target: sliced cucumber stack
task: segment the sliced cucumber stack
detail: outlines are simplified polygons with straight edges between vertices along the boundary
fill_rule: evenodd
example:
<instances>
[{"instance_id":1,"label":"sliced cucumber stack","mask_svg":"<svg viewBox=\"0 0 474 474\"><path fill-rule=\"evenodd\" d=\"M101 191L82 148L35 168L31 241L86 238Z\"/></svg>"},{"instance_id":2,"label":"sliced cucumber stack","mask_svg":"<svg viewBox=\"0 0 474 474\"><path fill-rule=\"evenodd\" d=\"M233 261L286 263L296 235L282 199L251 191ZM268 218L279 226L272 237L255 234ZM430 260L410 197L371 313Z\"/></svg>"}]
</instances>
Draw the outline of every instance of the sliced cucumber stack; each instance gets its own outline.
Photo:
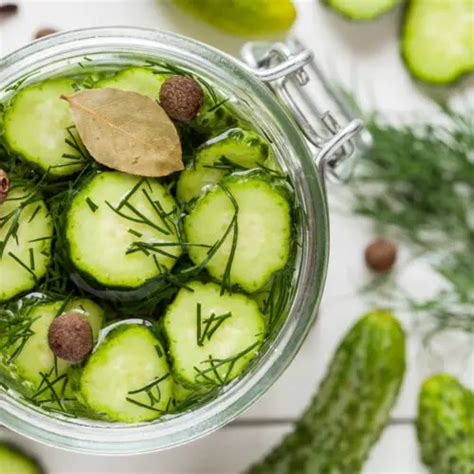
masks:
<instances>
[{"instance_id":1,"label":"sliced cucumber stack","mask_svg":"<svg viewBox=\"0 0 474 474\"><path fill-rule=\"evenodd\" d=\"M74 299L65 305L62 301L38 304L32 307L27 316L32 323L29 327L33 334L27 340L14 360L14 365L18 374L25 380L29 381L35 390L44 380L45 375L54 378L66 372L72 364L55 357L48 344L48 334L49 328L54 319L62 314L74 312L80 315L89 321L93 331L94 339L97 339L99 331L104 321L104 312L98 305L88 299ZM19 348L13 347L12 352Z\"/></svg>"},{"instance_id":2,"label":"sliced cucumber stack","mask_svg":"<svg viewBox=\"0 0 474 474\"><path fill-rule=\"evenodd\" d=\"M228 289L234 285L238 285L247 292L252 293L262 288L273 274L284 267L288 261L290 253L292 228L291 219L291 207L285 188L276 180L262 172L255 171L234 174L223 179L220 185L216 186L198 200L185 221L184 227L190 246L188 252L195 265L204 264L211 276L222 282L224 288ZM212 251L202 245L213 246Z\"/></svg>"},{"instance_id":3,"label":"sliced cucumber stack","mask_svg":"<svg viewBox=\"0 0 474 474\"><path fill-rule=\"evenodd\" d=\"M0 303L9 300L22 293L32 289L38 281L46 274L51 258L50 252L53 229L51 217L45 203L35 193L34 189L21 186L12 186L7 199L0 207Z\"/></svg>"},{"instance_id":4,"label":"sliced cucumber stack","mask_svg":"<svg viewBox=\"0 0 474 474\"><path fill-rule=\"evenodd\" d=\"M172 219L176 206L174 199L165 187L156 180L137 177L117 172L104 172L94 176L86 182L72 200L67 213L65 236L69 251L70 260L79 273L105 287L128 288L138 288L150 280L171 269L181 254L181 246Z\"/></svg>"},{"instance_id":5,"label":"sliced cucumber stack","mask_svg":"<svg viewBox=\"0 0 474 474\"><path fill-rule=\"evenodd\" d=\"M150 69L139 67L132 67L119 72L112 77L98 82L96 87L101 88L109 87L139 93L155 100L159 99L160 90L163 83L168 76L159 74L156 74Z\"/></svg>"},{"instance_id":6,"label":"sliced cucumber stack","mask_svg":"<svg viewBox=\"0 0 474 474\"><path fill-rule=\"evenodd\" d=\"M173 398L173 382L163 346L147 327L137 325L121 326L112 331L89 359L83 371L81 378L81 391L86 403L96 412L105 414L112 420L126 422L137 422L151 420L170 411Z\"/></svg>"},{"instance_id":7,"label":"sliced cucumber stack","mask_svg":"<svg viewBox=\"0 0 474 474\"><path fill-rule=\"evenodd\" d=\"M5 474L43 474L44 472L38 462L29 456L17 447L5 442L0 442L0 473Z\"/></svg>"},{"instance_id":8,"label":"sliced cucumber stack","mask_svg":"<svg viewBox=\"0 0 474 474\"><path fill-rule=\"evenodd\" d=\"M227 174L236 168L255 168L266 162L269 154L269 147L265 140L254 132L240 129L232 129L216 139L214 139L201 147L196 154L195 161L184 171L180 175L177 185L177 199L182 202L187 202L199 196L205 186L216 184Z\"/></svg>"},{"instance_id":9,"label":"sliced cucumber stack","mask_svg":"<svg viewBox=\"0 0 474 474\"><path fill-rule=\"evenodd\" d=\"M402 38L402 53L408 68L415 77L427 82L439 84L447 84L453 82L463 74L474 70L474 5L472 0L410 0L406 10Z\"/></svg>"},{"instance_id":10,"label":"sliced cucumber stack","mask_svg":"<svg viewBox=\"0 0 474 474\"><path fill-rule=\"evenodd\" d=\"M181 289L173 303L168 307L164 319L164 329L168 341L173 370L176 377L185 383L195 386L218 386L226 384L239 375L256 355L263 341L265 333L264 319L256 303L248 297L238 293L221 295L221 289L217 284L211 283L204 284L196 281L187 285L189 289Z\"/></svg>"},{"instance_id":11,"label":"sliced cucumber stack","mask_svg":"<svg viewBox=\"0 0 474 474\"><path fill-rule=\"evenodd\" d=\"M29 163L54 177L68 176L77 172L84 166L84 160L78 151L66 142L73 142L78 138L71 137L73 122L67 103L61 99L61 95L69 95L74 94L73 81L69 79L57 79L43 82L26 87L16 94L10 105L6 110L4 117L4 136L7 146L22 157Z\"/></svg>"},{"instance_id":12,"label":"sliced cucumber stack","mask_svg":"<svg viewBox=\"0 0 474 474\"><path fill-rule=\"evenodd\" d=\"M396 5L400 4L402 0L322 0L326 5L347 18L354 21L370 21L393 9Z\"/></svg>"}]
</instances>

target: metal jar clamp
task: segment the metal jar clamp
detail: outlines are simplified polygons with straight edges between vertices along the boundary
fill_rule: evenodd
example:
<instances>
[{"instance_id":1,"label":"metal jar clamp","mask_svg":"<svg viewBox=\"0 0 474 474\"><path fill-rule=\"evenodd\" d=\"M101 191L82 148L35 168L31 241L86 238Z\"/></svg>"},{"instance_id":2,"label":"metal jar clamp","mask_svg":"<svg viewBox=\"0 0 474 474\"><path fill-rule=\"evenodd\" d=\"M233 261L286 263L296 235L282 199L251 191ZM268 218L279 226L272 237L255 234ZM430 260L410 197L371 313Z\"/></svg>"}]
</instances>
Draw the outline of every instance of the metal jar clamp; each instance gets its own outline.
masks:
<instances>
[{"instance_id":1,"label":"metal jar clamp","mask_svg":"<svg viewBox=\"0 0 474 474\"><path fill-rule=\"evenodd\" d=\"M314 54L294 38L284 43L254 42L247 43L242 50L242 58L256 77L266 83L291 114L314 151L315 161L323 177L331 176L338 181L346 181L350 176L358 155L371 145L371 137L368 131L363 129L363 122L355 116L353 111L329 82L315 61ZM307 84L315 87L314 95L306 88Z\"/></svg>"}]
</instances>

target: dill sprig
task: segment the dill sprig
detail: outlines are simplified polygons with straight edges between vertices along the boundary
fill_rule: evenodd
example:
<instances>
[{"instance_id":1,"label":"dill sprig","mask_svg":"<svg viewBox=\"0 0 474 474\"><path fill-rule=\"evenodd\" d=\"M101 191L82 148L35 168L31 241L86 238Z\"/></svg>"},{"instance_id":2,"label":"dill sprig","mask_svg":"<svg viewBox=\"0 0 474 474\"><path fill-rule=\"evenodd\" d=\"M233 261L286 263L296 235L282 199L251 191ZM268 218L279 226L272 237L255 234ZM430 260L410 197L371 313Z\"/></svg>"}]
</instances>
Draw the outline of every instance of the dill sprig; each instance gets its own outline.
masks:
<instances>
[{"instance_id":1,"label":"dill sprig","mask_svg":"<svg viewBox=\"0 0 474 474\"><path fill-rule=\"evenodd\" d=\"M408 244L417 253L429 257L433 267L446 281L446 287L433 299L422 302L400 295L410 311L434 317L436 330L454 328L474 332L474 233L472 206L474 199L474 164L472 152L474 148L474 130L472 126L472 112L459 113L442 104L438 124L428 123L398 126L385 123L377 115L368 121L368 127L374 139L374 146L362 156L358 171L352 182L351 190L354 196L354 212L373 220L378 231L392 235ZM451 310L444 303L446 298L464 309L460 312Z\"/></svg>"},{"instance_id":2,"label":"dill sprig","mask_svg":"<svg viewBox=\"0 0 474 474\"><path fill-rule=\"evenodd\" d=\"M200 303L197 303L196 314L196 344L201 347L203 346L206 341L210 341L213 336L218 330L224 322L228 319L232 317L232 313L228 312L221 315L216 316L216 313L211 313L210 317L203 320L202 317L202 307Z\"/></svg>"},{"instance_id":3,"label":"dill sprig","mask_svg":"<svg viewBox=\"0 0 474 474\"><path fill-rule=\"evenodd\" d=\"M234 209L234 213L232 218L228 227L228 232L232 231L232 237L231 248L222 279L221 290L221 296L227 291L232 294L232 288L231 273L237 247L239 227L238 223L239 211L239 206L236 200L226 185L222 182L218 184L224 192L230 201ZM228 237L226 234L224 240Z\"/></svg>"},{"instance_id":4,"label":"dill sprig","mask_svg":"<svg viewBox=\"0 0 474 474\"><path fill-rule=\"evenodd\" d=\"M31 327L37 318L31 318L30 313L33 306L27 301L22 305L9 305L0 309L0 352L6 356L6 361L9 365L17 358L34 332Z\"/></svg>"},{"instance_id":5,"label":"dill sprig","mask_svg":"<svg viewBox=\"0 0 474 474\"><path fill-rule=\"evenodd\" d=\"M225 358L214 358L210 353L207 359L203 360L200 364L205 366L205 368L194 367L195 375L195 382L200 385L209 386L223 386L229 382L236 363L244 357L253 351L257 351L261 343L257 341L235 355Z\"/></svg>"},{"instance_id":6,"label":"dill sprig","mask_svg":"<svg viewBox=\"0 0 474 474\"><path fill-rule=\"evenodd\" d=\"M133 395L146 394L149 403L147 404L129 396L126 397L126 401L142 408L145 408L149 410L158 412L162 414L169 412L169 407L171 403L171 397L168 401L168 405L165 410L157 408L155 405L159 404L162 399L162 395L160 387L161 382L169 378L171 375L169 372L164 375L155 379L141 388L133 390L128 392L128 395Z\"/></svg>"}]
</instances>

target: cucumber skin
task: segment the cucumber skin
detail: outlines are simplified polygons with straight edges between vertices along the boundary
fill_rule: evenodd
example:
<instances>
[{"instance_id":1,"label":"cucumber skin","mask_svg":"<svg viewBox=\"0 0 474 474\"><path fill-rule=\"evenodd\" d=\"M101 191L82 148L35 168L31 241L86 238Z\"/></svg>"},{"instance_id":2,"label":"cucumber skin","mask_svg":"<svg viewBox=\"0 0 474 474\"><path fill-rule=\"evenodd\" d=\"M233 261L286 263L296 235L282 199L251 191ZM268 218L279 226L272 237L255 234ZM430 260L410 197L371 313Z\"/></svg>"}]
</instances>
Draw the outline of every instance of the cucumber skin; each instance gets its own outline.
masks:
<instances>
[{"instance_id":1,"label":"cucumber skin","mask_svg":"<svg viewBox=\"0 0 474 474\"><path fill-rule=\"evenodd\" d=\"M444 80L437 79L420 74L414 67L407 55L404 44L405 38L405 27L407 19L411 12L411 8L416 0L406 0L403 6L403 10L402 19L400 27L400 56L408 72L412 78L421 83L433 86L449 86L454 85L460 81L461 81L464 76L468 76L474 72L474 65L467 68L451 78Z\"/></svg>"},{"instance_id":2,"label":"cucumber skin","mask_svg":"<svg viewBox=\"0 0 474 474\"><path fill-rule=\"evenodd\" d=\"M395 0L384 9L370 16L358 17L352 15L340 8L332 4L333 0L321 0L322 3L328 8L345 18L351 21L356 22L370 22L375 20L386 14L394 9L401 4L403 0ZM365 1L367 0L360 0Z\"/></svg>"},{"instance_id":3,"label":"cucumber skin","mask_svg":"<svg viewBox=\"0 0 474 474\"><path fill-rule=\"evenodd\" d=\"M18 459L22 462L26 464L29 469L24 471L23 473L19 472L15 472L14 474L47 474L42 467L36 459L25 453L22 449L15 445L7 442L0 441L0 472L2 472L2 452L14 457ZM6 471L5 474L9 474Z\"/></svg>"},{"instance_id":4,"label":"cucumber skin","mask_svg":"<svg viewBox=\"0 0 474 474\"><path fill-rule=\"evenodd\" d=\"M360 472L373 444L377 441L389 417L390 411L398 395L405 369L405 337L399 322L387 311L370 312L360 319L347 334L338 347L318 392L290 435L261 462L249 469L248 474L317 474L324 473L355 474Z\"/></svg>"},{"instance_id":5,"label":"cucumber skin","mask_svg":"<svg viewBox=\"0 0 474 474\"><path fill-rule=\"evenodd\" d=\"M446 374L438 374L427 379L422 386L419 398L418 414L416 425L422 460L431 470L432 474L474 474L474 393L460 383L456 378Z\"/></svg>"}]
</instances>

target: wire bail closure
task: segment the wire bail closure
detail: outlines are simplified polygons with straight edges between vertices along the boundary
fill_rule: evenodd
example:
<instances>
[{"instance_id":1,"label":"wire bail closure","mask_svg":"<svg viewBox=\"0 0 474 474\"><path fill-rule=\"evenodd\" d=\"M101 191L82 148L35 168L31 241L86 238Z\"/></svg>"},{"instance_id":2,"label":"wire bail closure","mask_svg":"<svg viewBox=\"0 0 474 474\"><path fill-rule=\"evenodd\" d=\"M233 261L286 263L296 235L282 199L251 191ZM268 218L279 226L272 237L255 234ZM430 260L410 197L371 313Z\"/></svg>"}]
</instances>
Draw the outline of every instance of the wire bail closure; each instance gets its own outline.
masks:
<instances>
[{"instance_id":1,"label":"wire bail closure","mask_svg":"<svg viewBox=\"0 0 474 474\"><path fill-rule=\"evenodd\" d=\"M243 61L252 69L253 74L268 85L278 98L284 103L313 149L316 163L323 177L330 176L340 182L345 182L350 178L358 155L364 150L371 146L372 140L368 131L364 129L364 124L354 113L338 91L329 82L316 63L312 51L308 50L297 39L290 39L286 43L252 42L245 44L241 53ZM314 95L305 87L309 85L317 87Z\"/></svg>"}]
</instances>

